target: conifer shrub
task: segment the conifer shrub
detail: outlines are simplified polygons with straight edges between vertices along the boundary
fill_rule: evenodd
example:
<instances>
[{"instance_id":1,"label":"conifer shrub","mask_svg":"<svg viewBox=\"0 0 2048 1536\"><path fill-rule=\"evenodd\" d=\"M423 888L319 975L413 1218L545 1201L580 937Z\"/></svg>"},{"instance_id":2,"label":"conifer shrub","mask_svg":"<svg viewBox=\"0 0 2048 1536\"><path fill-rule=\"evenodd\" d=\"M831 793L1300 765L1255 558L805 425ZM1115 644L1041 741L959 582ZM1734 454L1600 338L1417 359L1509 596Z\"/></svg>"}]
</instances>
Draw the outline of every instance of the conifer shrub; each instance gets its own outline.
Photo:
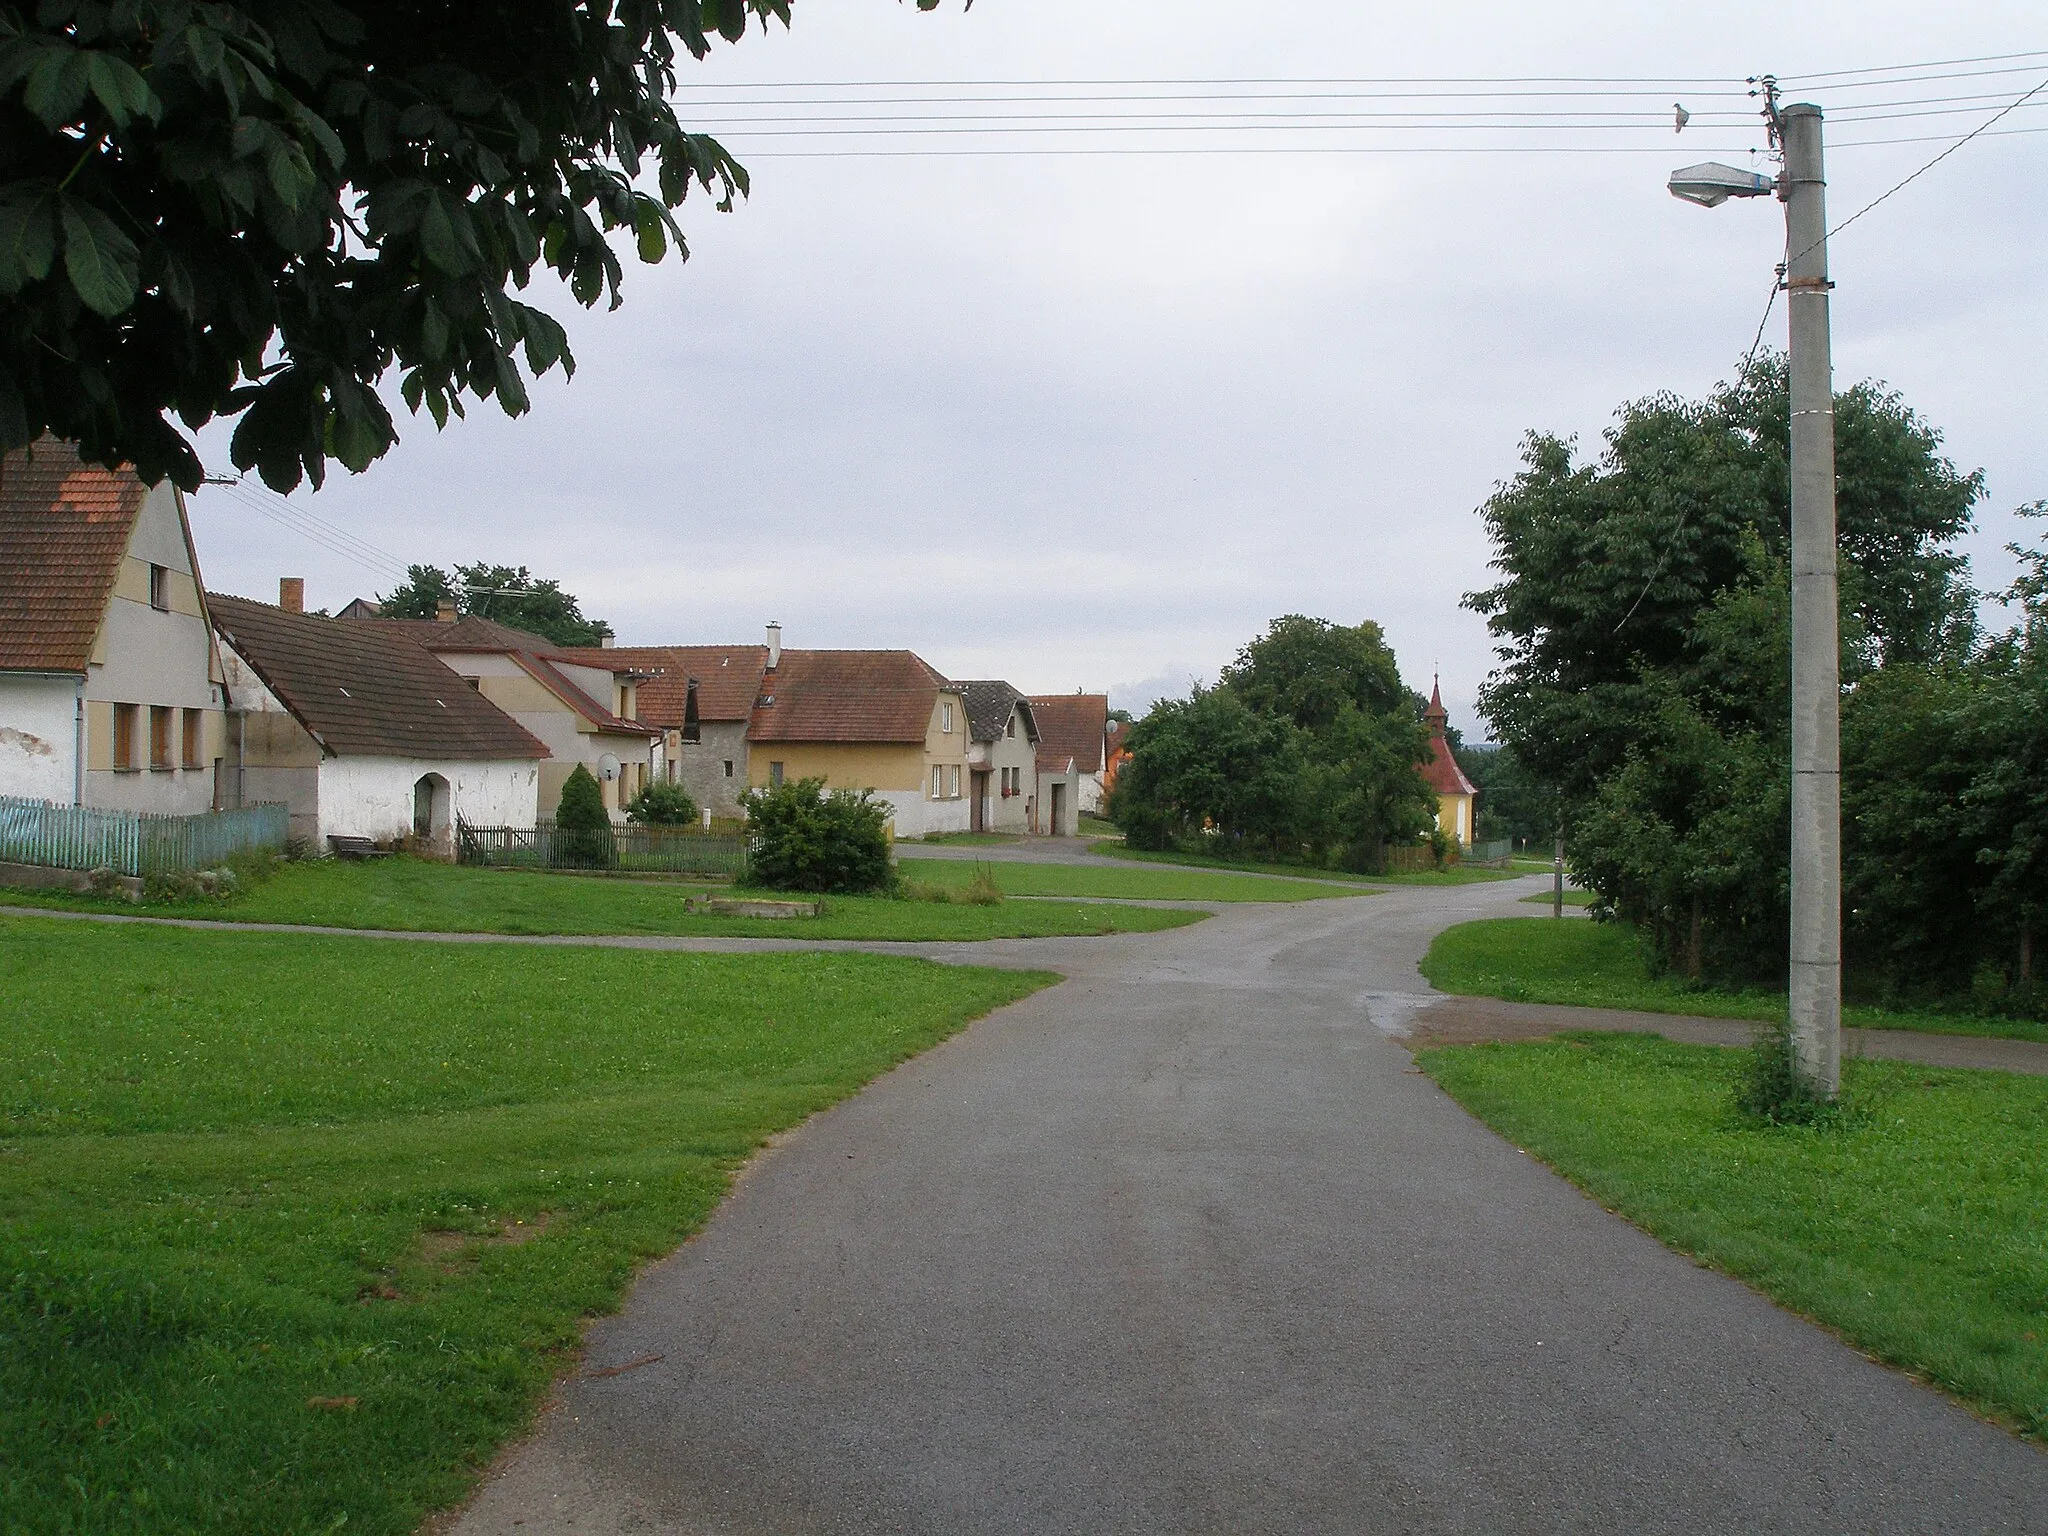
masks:
<instances>
[{"instance_id":1,"label":"conifer shrub","mask_svg":"<svg viewBox=\"0 0 2048 1536\"><path fill-rule=\"evenodd\" d=\"M616 861L616 848L599 781L579 762L565 781L555 816L554 863L569 868L610 868Z\"/></svg>"}]
</instances>

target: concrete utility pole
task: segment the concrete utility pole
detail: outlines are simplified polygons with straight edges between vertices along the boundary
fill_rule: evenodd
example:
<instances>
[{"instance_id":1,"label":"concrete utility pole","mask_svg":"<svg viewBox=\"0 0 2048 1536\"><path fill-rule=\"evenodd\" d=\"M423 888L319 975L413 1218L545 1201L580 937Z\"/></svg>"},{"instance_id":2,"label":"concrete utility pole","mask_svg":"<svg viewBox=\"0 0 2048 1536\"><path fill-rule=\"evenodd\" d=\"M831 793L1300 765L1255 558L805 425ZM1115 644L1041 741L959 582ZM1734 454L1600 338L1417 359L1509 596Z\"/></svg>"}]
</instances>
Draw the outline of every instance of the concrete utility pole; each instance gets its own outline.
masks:
<instances>
[{"instance_id":1,"label":"concrete utility pole","mask_svg":"<svg viewBox=\"0 0 2048 1536\"><path fill-rule=\"evenodd\" d=\"M1813 1090L1832 1098L1840 1082L1841 934L1838 599L1834 433L1822 122L1819 106L1795 103L1779 116L1785 165L1777 186L1786 207L1791 435L1792 655L1792 726L1790 1032L1796 1069Z\"/></svg>"}]
</instances>

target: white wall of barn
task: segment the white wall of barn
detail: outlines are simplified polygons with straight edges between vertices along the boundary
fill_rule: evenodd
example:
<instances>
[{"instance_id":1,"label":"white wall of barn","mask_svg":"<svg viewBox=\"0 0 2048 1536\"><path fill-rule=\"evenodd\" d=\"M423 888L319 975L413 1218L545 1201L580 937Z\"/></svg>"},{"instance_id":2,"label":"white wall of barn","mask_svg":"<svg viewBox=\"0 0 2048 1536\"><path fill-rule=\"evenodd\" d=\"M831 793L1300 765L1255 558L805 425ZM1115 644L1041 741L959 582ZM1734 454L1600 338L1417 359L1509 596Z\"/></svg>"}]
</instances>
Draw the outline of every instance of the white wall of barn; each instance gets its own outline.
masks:
<instances>
[{"instance_id":1,"label":"white wall of barn","mask_svg":"<svg viewBox=\"0 0 2048 1536\"><path fill-rule=\"evenodd\" d=\"M413 831L414 787L422 775L439 774L449 786L452 817L479 826L533 827L537 803L538 765L533 761L447 761L350 755L326 759L319 767L319 837L366 837L381 841L409 836Z\"/></svg>"},{"instance_id":2,"label":"white wall of barn","mask_svg":"<svg viewBox=\"0 0 2048 1536\"><path fill-rule=\"evenodd\" d=\"M0 673L0 795L65 804L74 804L78 790L77 764L79 680L73 677L20 673Z\"/></svg>"}]
</instances>

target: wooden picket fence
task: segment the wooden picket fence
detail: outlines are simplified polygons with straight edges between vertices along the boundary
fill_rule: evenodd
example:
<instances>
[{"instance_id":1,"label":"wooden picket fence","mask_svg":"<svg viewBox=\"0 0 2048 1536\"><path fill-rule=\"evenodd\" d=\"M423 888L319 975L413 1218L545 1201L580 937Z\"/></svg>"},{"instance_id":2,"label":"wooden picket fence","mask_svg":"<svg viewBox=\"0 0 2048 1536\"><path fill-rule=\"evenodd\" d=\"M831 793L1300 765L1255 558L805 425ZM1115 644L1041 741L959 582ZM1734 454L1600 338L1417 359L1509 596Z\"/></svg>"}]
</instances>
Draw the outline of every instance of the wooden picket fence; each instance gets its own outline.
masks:
<instances>
[{"instance_id":1,"label":"wooden picket fence","mask_svg":"<svg viewBox=\"0 0 2048 1536\"><path fill-rule=\"evenodd\" d=\"M238 854L261 849L283 851L289 837L289 811L285 805L271 803L191 815L163 815L66 805L0 796L0 862L87 871L105 869L136 878L211 868Z\"/></svg>"}]
</instances>

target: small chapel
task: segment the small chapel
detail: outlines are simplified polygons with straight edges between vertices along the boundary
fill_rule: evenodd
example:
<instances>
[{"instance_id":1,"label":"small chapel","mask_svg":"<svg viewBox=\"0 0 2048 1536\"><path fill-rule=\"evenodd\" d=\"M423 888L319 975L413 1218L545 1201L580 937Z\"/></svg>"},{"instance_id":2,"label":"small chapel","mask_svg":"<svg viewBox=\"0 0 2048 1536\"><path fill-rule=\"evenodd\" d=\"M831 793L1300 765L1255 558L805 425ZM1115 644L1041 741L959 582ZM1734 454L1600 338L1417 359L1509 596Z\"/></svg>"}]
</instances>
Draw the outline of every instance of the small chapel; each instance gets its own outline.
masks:
<instances>
[{"instance_id":1,"label":"small chapel","mask_svg":"<svg viewBox=\"0 0 2048 1536\"><path fill-rule=\"evenodd\" d=\"M1448 712L1441 701L1439 679L1433 678L1432 695L1423 717L1430 734L1425 758L1420 765L1424 779L1437 801L1437 825L1453 837L1461 848L1469 848L1474 842L1474 804L1477 791L1458 766L1447 739Z\"/></svg>"}]
</instances>

